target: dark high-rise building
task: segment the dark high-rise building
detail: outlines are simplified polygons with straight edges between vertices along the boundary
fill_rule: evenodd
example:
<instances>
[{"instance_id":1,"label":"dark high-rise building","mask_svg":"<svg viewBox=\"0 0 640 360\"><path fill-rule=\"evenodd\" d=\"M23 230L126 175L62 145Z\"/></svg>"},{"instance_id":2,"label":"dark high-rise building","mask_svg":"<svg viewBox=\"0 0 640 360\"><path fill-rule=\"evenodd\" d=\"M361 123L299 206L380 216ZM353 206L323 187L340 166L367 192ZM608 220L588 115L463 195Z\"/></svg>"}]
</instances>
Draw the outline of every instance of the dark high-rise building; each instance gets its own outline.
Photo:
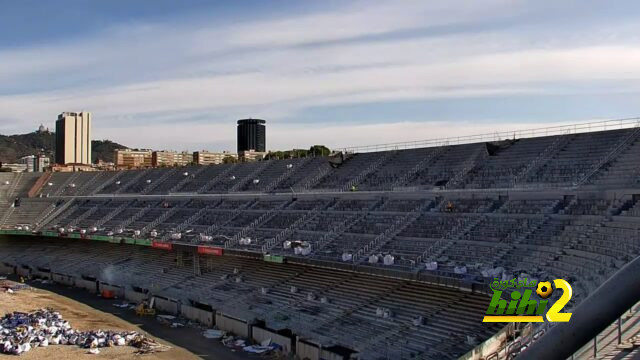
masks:
<instances>
[{"instance_id":1,"label":"dark high-rise building","mask_svg":"<svg viewBox=\"0 0 640 360\"><path fill-rule=\"evenodd\" d=\"M237 150L239 154L244 151L253 150L257 152L266 152L266 133L265 120L257 119L243 119L237 121Z\"/></svg>"}]
</instances>

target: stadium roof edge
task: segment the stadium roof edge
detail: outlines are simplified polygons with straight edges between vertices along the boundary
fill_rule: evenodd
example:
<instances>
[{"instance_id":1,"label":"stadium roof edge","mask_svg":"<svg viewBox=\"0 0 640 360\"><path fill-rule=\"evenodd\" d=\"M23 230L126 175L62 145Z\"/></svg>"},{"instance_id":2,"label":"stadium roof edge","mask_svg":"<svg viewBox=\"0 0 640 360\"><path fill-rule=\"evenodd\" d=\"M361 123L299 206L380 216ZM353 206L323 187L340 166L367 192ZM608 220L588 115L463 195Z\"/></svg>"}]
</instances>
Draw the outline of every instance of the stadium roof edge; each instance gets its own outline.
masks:
<instances>
[{"instance_id":1,"label":"stadium roof edge","mask_svg":"<svg viewBox=\"0 0 640 360\"><path fill-rule=\"evenodd\" d=\"M491 133L431 139L403 142L347 147L339 147L334 149L350 153L358 153L419 148L466 144L490 141L496 141L516 138L517 139L583 133L640 127L640 117L626 118L555 126L538 128L508 131L498 131Z\"/></svg>"}]
</instances>

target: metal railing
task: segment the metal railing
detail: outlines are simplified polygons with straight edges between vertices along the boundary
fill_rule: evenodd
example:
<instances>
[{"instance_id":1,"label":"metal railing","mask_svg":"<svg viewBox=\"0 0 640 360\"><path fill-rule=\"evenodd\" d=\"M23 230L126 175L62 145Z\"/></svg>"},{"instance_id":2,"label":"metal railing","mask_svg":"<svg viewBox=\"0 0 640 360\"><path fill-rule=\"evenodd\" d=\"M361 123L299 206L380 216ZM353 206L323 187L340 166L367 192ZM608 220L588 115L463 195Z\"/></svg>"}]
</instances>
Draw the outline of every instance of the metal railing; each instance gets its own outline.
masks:
<instances>
[{"instance_id":1,"label":"metal railing","mask_svg":"<svg viewBox=\"0 0 640 360\"><path fill-rule=\"evenodd\" d=\"M603 331L592 339L592 341L585 345L570 357L573 360L593 358L602 358L607 357L614 358L622 353L622 348L617 346L624 344L631 350L639 346L630 343L629 339L640 334L640 315L637 310L640 310L640 304L636 304Z\"/></svg>"},{"instance_id":2,"label":"metal railing","mask_svg":"<svg viewBox=\"0 0 640 360\"><path fill-rule=\"evenodd\" d=\"M529 129L508 131L498 131L491 133L421 140L383 144L335 148L346 153L359 153L407 149L453 145L465 144L489 141L494 141L517 138L529 138L592 132L621 129L632 128L640 126L640 117L627 118L581 123Z\"/></svg>"}]
</instances>

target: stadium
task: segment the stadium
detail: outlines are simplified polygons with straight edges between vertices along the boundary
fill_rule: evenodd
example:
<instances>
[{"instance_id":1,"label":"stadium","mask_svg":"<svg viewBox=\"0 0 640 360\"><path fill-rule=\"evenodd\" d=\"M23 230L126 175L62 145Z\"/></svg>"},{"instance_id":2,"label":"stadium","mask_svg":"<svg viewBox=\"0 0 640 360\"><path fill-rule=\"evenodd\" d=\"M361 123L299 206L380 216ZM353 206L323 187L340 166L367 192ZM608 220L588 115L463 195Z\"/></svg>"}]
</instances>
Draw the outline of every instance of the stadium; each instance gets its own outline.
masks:
<instances>
[{"instance_id":1,"label":"stadium","mask_svg":"<svg viewBox=\"0 0 640 360\"><path fill-rule=\"evenodd\" d=\"M516 354L551 331L548 324L482 323L491 296L490 284L497 279L567 280L574 292L565 312L577 308L640 254L640 120L627 119L503 133L346 149L327 156L163 169L60 173L0 173L2 246L0 265L2 272L47 279L97 292L106 288L133 302L153 297L159 310L192 318L247 337L263 332L303 359L394 359L505 358ZM622 323L627 339L639 331L634 319ZM621 350L613 346L619 357L638 355L637 345Z\"/></svg>"}]
</instances>

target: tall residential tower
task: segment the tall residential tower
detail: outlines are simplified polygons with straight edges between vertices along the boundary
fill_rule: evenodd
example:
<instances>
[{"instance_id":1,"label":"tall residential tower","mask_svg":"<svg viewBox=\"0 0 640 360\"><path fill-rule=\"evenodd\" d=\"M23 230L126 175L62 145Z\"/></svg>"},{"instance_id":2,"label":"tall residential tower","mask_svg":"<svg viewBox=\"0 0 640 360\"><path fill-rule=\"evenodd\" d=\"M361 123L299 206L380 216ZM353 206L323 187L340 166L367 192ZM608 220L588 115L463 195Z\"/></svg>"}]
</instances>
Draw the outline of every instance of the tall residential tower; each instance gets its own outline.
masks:
<instances>
[{"instance_id":1,"label":"tall residential tower","mask_svg":"<svg viewBox=\"0 0 640 360\"><path fill-rule=\"evenodd\" d=\"M73 113L75 112L64 112L58 116L56 123L56 163L61 165L68 164L91 164L91 114L87 112Z\"/></svg>"},{"instance_id":2,"label":"tall residential tower","mask_svg":"<svg viewBox=\"0 0 640 360\"><path fill-rule=\"evenodd\" d=\"M238 154L246 151L253 150L256 152L266 152L266 133L265 120L257 119L243 119L237 121L237 148Z\"/></svg>"}]
</instances>

